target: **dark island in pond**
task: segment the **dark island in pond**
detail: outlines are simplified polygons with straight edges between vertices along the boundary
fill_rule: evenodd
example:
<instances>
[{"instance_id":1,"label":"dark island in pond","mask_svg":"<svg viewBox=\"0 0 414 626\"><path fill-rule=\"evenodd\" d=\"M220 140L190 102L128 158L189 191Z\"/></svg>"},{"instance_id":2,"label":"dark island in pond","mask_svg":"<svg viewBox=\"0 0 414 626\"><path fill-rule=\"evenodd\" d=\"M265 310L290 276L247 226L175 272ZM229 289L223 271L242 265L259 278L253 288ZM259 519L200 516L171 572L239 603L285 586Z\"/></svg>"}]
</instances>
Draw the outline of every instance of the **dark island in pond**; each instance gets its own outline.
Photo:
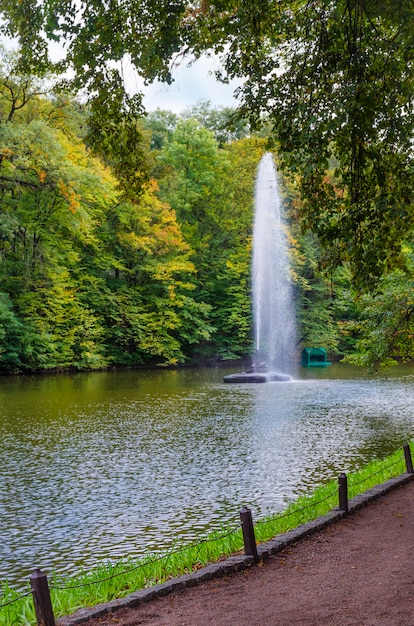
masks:
<instances>
[{"instance_id":1,"label":"dark island in pond","mask_svg":"<svg viewBox=\"0 0 414 626\"><path fill-rule=\"evenodd\" d=\"M277 372L269 371L265 364L258 365L254 365L248 370L244 372L227 375L223 379L225 383L254 383L277 382L283 382L292 380L289 375Z\"/></svg>"}]
</instances>

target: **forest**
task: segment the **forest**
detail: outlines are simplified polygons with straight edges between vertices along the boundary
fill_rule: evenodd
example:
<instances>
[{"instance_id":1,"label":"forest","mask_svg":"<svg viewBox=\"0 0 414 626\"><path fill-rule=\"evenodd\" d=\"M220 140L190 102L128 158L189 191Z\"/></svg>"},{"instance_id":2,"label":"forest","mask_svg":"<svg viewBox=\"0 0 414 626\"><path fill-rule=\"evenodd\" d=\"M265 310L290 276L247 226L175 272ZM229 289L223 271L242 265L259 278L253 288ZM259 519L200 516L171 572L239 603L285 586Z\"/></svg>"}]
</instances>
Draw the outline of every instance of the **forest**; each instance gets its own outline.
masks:
<instances>
[{"instance_id":1,"label":"forest","mask_svg":"<svg viewBox=\"0 0 414 626\"><path fill-rule=\"evenodd\" d=\"M387 3L345 2L297 3L298 12L284 12L279 2L277 21L270 9L272 3L207 3L183 12L185 3L176 2L178 11L156 16L170 31L166 39L160 29L143 43L134 62L152 78L157 75L169 81L167 60L185 44L195 55L205 48L228 51L224 63L228 77L245 76L239 110L213 107L205 100L178 115L163 109L145 113L139 96L128 95L111 60L138 53L128 37L108 39L104 18L118 19L100 3L82 3L84 21L75 21L67 3L5 3L3 32L21 38L19 51L0 49L0 373L94 369L127 366L218 363L251 355L250 273L255 172L263 153L272 150L279 170L289 233L298 325L298 356L303 346L322 346L335 358L372 367L385 366L414 357L413 174L412 135L412 34L405 29L408 16L403 2L391 15ZM45 54L44 33L50 38L68 37L68 66L54 67ZM288 69L277 78L269 64L278 48ZM124 2L119 9L132 15L135 2ZM62 80L61 71L72 68L75 78ZM36 28L24 29L31 10ZM253 37L256 45L250 48L246 38Z\"/></svg>"}]
</instances>

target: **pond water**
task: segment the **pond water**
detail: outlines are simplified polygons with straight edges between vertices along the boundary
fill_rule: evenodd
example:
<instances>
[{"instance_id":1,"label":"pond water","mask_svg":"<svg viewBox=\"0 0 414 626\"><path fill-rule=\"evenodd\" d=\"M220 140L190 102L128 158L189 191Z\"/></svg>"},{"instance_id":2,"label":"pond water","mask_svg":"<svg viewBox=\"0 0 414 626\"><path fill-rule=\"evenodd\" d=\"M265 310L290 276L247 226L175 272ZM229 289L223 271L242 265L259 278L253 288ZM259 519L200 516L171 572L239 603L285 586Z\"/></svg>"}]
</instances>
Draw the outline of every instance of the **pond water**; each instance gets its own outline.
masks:
<instances>
[{"instance_id":1,"label":"pond water","mask_svg":"<svg viewBox=\"0 0 414 626\"><path fill-rule=\"evenodd\" d=\"M85 373L72 375L0 378L0 577L18 588L35 567L67 575L100 562L167 548L175 542L191 541L226 523L238 523L241 506L251 506L255 519L283 509L289 502L318 485L365 464L369 459L388 455L414 436L414 367L399 367L385 374L368 377L362 371L342 365L301 370L300 380L287 383L224 385L222 376L237 370L197 369Z\"/></svg>"}]
</instances>

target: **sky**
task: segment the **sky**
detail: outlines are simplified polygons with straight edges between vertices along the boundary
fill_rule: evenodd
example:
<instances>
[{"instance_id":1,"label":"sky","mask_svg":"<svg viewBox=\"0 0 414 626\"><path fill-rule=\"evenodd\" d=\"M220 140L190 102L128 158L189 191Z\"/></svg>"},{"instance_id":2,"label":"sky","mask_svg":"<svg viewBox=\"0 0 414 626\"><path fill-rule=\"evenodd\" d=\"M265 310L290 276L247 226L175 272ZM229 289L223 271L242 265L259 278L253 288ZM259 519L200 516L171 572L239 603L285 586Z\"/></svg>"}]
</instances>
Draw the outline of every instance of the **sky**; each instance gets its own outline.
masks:
<instances>
[{"instance_id":1,"label":"sky","mask_svg":"<svg viewBox=\"0 0 414 626\"><path fill-rule=\"evenodd\" d=\"M133 91L138 90L144 93L143 103L147 111L151 111L158 108L171 110L176 113L203 100L209 100L213 106L235 107L237 103L234 97L234 91L239 85L239 81L232 81L228 84L223 84L216 80L213 73L218 67L218 61L213 58L203 57L189 66L184 62L173 70L172 75L175 80L172 85L156 82L146 87L135 75L132 70L126 73L125 80L130 84Z\"/></svg>"},{"instance_id":2,"label":"sky","mask_svg":"<svg viewBox=\"0 0 414 626\"><path fill-rule=\"evenodd\" d=\"M241 84L237 81L232 81L228 84L223 84L216 80L213 72L220 66L217 58L203 56L189 67L188 61L182 61L180 65L173 68L172 73L174 80L173 84L155 82L150 85L145 86L143 81L137 75L132 66L124 65L124 79L129 89L132 93L139 91L144 94L143 101L144 106L147 111L152 111L158 108L170 110L175 113L179 113L185 109L202 101L209 100L213 106L235 107L237 103L234 97L234 91ZM62 49L57 43L50 43L49 47L51 58L55 61L62 57ZM12 49L16 47L15 42L2 36L0 40L7 47Z\"/></svg>"}]
</instances>

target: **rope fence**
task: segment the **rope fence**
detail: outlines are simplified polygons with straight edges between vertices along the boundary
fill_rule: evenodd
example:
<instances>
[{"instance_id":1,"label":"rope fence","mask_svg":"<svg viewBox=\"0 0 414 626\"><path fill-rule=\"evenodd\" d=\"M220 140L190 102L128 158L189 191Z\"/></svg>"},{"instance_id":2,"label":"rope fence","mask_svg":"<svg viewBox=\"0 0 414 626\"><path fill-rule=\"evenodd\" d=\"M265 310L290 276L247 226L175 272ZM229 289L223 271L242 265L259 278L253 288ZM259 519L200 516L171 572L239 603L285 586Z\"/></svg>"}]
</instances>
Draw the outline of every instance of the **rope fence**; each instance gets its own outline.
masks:
<instances>
[{"instance_id":1,"label":"rope fence","mask_svg":"<svg viewBox=\"0 0 414 626\"><path fill-rule=\"evenodd\" d=\"M163 560L167 560L188 550L200 549L203 545L225 539L235 534L241 530L245 554L253 557L255 561L259 561L254 526L272 523L306 511L311 508L315 508L336 495L338 499L338 510L348 513L349 491L348 479L346 473L341 473L338 478L338 487L319 500L295 509L287 513L281 514L262 520L257 520L254 525L251 510L244 506L240 512L240 524L222 534L198 540L192 544L183 545L180 549L175 548L148 560L144 560L136 565L120 572L116 572L103 578L74 585L62 585L54 584L49 587L47 575L39 569L35 569L30 577L30 584L31 590L16 597L0 604L0 610L20 601L32 594L37 623L38 626L56 626L50 595L50 590L61 591L84 588L92 585L98 585L121 576L127 575L142 568L151 566ZM414 471L410 447L407 442L403 447L404 456L372 473L360 480L353 483L350 487L354 488L371 479L378 474L398 465L404 459L407 473L413 475Z\"/></svg>"},{"instance_id":2,"label":"rope fence","mask_svg":"<svg viewBox=\"0 0 414 626\"><path fill-rule=\"evenodd\" d=\"M97 585L110 580L133 572L144 567L150 566L165 559L167 559L174 555L177 555L187 550L190 550L199 547L205 543L217 541L224 539L238 531L240 528L240 524L236 528L222 535L212 538L201 539L194 543L185 545L181 548L172 550L149 560L144 561L135 566L121 572L116 573L101 579L76 585L67 585L61 586L54 584L49 587L54 590L59 590L76 589L92 585Z\"/></svg>"},{"instance_id":3,"label":"rope fence","mask_svg":"<svg viewBox=\"0 0 414 626\"><path fill-rule=\"evenodd\" d=\"M19 601L24 598L29 596L31 593L32 592L27 592L23 594L22 594L15 598L11 600L4 603L0 604L0 609L4 608Z\"/></svg>"},{"instance_id":4,"label":"rope fence","mask_svg":"<svg viewBox=\"0 0 414 626\"><path fill-rule=\"evenodd\" d=\"M261 520L257 520L255 523L256 525L267 524L274 522L276 520L282 520L305 511L311 508L314 508L328 500L333 497L338 493L336 489L324 497L317 501L304 506L291 512L282 514L278 514L268 519Z\"/></svg>"},{"instance_id":5,"label":"rope fence","mask_svg":"<svg viewBox=\"0 0 414 626\"><path fill-rule=\"evenodd\" d=\"M370 475L358 481L352 483L350 486L355 487L366 482L375 476L381 473L383 473L384 469L389 469L401 463L402 457L400 457L394 462L382 467L381 469L376 472L371 473ZM407 466L407 472L409 473L413 473L413 470L409 471Z\"/></svg>"}]
</instances>

